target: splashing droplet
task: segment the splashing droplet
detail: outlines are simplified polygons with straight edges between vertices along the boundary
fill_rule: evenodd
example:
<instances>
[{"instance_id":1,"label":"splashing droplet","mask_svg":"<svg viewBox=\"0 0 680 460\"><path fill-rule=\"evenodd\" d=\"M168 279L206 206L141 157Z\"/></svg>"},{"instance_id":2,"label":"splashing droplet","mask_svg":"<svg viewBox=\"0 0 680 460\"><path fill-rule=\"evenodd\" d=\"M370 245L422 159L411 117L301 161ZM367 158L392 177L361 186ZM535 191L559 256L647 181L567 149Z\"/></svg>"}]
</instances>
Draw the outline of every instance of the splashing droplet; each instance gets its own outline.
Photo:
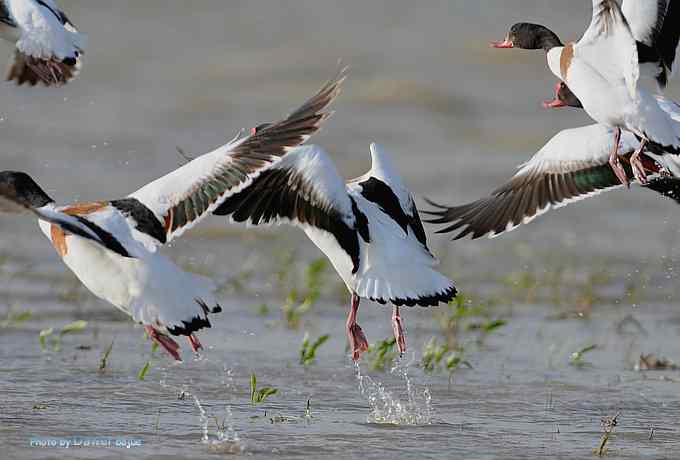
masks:
<instances>
[{"instance_id":1,"label":"splashing droplet","mask_svg":"<svg viewBox=\"0 0 680 460\"><path fill-rule=\"evenodd\" d=\"M362 374L359 364L355 363L356 375L362 395L367 398L370 410L367 419L368 423L403 425L426 425L432 423L432 416L431 395L427 387L421 390L413 384L408 374L408 370L413 361L404 364L401 359L397 359L390 372L402 378L406 385L407 400L403 401L386 389L383 384L367 375Z\"/></svg>"}]
</instances>

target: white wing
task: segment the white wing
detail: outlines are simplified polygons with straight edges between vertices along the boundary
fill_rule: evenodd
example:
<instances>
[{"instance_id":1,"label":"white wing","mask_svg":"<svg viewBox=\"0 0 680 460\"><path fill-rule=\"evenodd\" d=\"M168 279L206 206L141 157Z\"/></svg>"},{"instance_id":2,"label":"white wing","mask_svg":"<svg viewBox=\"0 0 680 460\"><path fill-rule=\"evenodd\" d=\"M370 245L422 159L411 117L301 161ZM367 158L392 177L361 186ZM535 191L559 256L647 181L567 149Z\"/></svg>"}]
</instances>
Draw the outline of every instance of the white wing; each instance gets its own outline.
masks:
<instances>
[{"instance_id":1,"label":"white wing","mask_svg":"<svg viewBox=\"0 0 680 460\"><path fill-rule=\"evenodd\" d=\"M325 110L338 94L344 78L344 71L340 71L336 78L325 84L318 93L285 119L270 125L247 137L238 139L233 142L195 159L182 167L134 192L130 197L139 201L154 214L161 223L166 237L158 242L164 243L180 235L221 206L227 198L249 187L262 172L278 162L289 151L306 140L319 129L322 122L331 115Z\"/></svg>"},{"instance_id":2,"label":"white wing","mask_svg":"<svg viewBox=\"0 0 680 460\"><path fill-rule=\"evenodd\" d=\"M656 39L661 32L668 7L668 0L624 0L621 5L621 9L628 23L633 36L637 40L649 46L653 46Z\"/></svg>"},{"instance_id":3,"label":"white wing","mask_svg":"<svg viewBox=\"0 0 680 460\"><path fill-rule=\"evenodd\" d=\"M637 85L640 75L636 41L624 16L616 0L593 0L593 13L590 25L579 42L574 45L574 55L588 63L591 67L595 69L609 82L625 81L626 86L632 98L637 98Z\"/></svg>"},{"instance_id":4,"label":"white wing","mask_svg":"<svg viewBox=\"0 0 680 460\"><path fill-rule=\"evenodd\" d=\"M244 222L254 225L287 223L303 228L313 227L332 233L341 228L353 228L356 222L352 207L352 203L343 180L327 153L318 145L309 145L296 148L283 157L281 161L262 173L240 192L232 195L213 213L217 215L228 215L233 221Z\"/></svg>"},{"instance_id":5,"label":"white wing","mask_svg":"<svg viewBox=\"0 0 680 460\"><path fill-rule=\"evenodd\" d=\"M506 183L494 191L490 196L461 206L449 207L429 202L438 210L425 212L437 217L426 221L437 224L451 224L438 233L458 232L454 239L459 239L469 235L474 239L487 235L494 237L531 221L545 212L622 186L608 163L608 156L613 146L614 132L600 124L589 126L561 131L527 162L520 166L518 172ZM623 132L619 149L620 155L631 155L640 144L632 134Z\"/></svg>"}]
</instances>

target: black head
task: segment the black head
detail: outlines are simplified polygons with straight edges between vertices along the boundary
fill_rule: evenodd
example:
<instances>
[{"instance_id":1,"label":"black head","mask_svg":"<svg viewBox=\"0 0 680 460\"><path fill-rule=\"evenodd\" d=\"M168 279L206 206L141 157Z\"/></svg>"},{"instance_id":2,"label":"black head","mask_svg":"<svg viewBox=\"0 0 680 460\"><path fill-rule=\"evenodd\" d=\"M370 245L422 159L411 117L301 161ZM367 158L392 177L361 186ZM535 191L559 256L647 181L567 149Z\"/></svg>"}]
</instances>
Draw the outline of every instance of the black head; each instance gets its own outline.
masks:
<instances>
[{"instance_id":1,"label":"black head","mask_svg":"<svg viewBox=\"0 0 680 460\"><path fill-rule=\"evenodd\" d=\"M2 171L0 174L0 194L14 199L25 205L35 208L38 208L54 202L34 180L27 173L12 171Z\"/></svg>"},{"instance_id":2,"label":"black head","mask_svg":"<svg viewBox=\"0 0 680 460\"><path fill-rule=\"evenodd\" d=\"M557 35L545 26L529 23L516 23L511 27L505 40L498 42L492 42L492 46L496 48L517 48L533 50L542 49L547 52L551 49L558 46L563 46L563 44Z\"/></svg>"}]
</instances>

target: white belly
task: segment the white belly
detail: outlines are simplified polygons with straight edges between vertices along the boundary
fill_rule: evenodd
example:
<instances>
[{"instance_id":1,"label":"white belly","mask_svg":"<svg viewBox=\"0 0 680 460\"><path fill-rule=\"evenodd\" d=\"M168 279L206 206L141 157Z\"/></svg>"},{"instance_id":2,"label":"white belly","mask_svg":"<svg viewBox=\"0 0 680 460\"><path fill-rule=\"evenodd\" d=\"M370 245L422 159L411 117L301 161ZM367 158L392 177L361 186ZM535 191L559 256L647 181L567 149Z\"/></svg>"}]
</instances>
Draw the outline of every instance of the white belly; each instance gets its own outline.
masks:
<instances>
[{"instance_id":1,"label":"white belly","mask_svg":"<svg viewBox=\"0 0 680 460\"><path fill-rule=\"evenodd\" d=\"M212 280L181 270L169 259L158 253L149 253L140 258L123 257L94 243L79 237L66 235L67 252L62 258L64 262L78 278L93 294L115 306L131 316L135 321L160 327L168 327L182 326L184 321L190 321L193 317L205 315L196 299L202 299L210 308L218 303L213 294L215 288ZM51 242L51 224L40 221L41 229Z\"/></svg>"},{"instance_id":2,"label":"white belly","mask_svg":"<svg viewBox=\"0 0 680 460\"><path fill-rule=\"evenodd\" d=\"M335 238L332 234L311 227L305 229L305 232L310 239L327 257L350 291L353 292L356 285L356 278L352 272L353 268L353 263L351 259L347 254L340 246Z\"/></svg>"},{"instance_id":3,"label":"white belly","mask_svg":"<svg viewBox=\"0 0 680 460\"><path fill-rule=\"evenodd\" d=\"M139 293L145 277L144 265L137 259L124 258L84 239L66 235L67 253L63 256L62 260L83 284L89 290L96 296L110 303L128 314L133 315L130 307L134 295ZM41 229L51 242L51 224L40 221Z\"/></svg>"}]
</instances>

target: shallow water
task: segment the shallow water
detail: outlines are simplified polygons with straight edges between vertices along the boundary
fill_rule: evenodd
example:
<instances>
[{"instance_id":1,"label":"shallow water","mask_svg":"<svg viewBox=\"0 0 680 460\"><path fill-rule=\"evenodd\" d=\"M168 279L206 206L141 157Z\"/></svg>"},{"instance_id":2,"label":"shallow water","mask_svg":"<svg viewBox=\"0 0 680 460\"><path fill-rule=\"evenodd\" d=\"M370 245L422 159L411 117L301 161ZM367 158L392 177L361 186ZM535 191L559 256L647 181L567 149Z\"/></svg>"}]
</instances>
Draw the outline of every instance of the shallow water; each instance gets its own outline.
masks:
<instances>
[{"instance_id":1,"label":"shallow water","mask_svg":"<svg viewBox=\"0 0 680 460\"><path fill-rule=\"evenodd\" d=\"M675 205L647 191L614 192L564 209L500 239L451 243L445 237L430 235L431 245L461 289L494 305L490 313L509 322L478 344L470 337L464 356L473 368L457 370L450 385L447 372L425 373L419 365L424 344L439 333L433 309L404 311L410 350L393 373L372 371L364 358L358 371L345 354L343 325L347 298L333 275L326 274L322 296L297 331L281 326L279 308L287 293L276 284L280 271L300 272L319 253L295 229L243 230L214 218L164 251L183 266L209 275L225 286L221 296L225 310L200 337L208 349L196 360L183 349L186 362L176 365L158 351L151 357L141 329L79 287L30 220L0 218L0 320L9 309L33 311L30 320L0 328L0 443L3 458L216 458L235 453L257 458L344 457L495 458L588 458L601 437L600 418L622 412L608 451L612 458L675 458L680 456L680 372L636 372L633 368L641 352L680 360L680 312L677 307L678 227ZM548 113L539 108L541 99L551 96L552 80L539 53L489 50L487 41L504 37L508 25L518 20L545 22L566 38L576 37L588 20L590 2L520 1L430 1L425 6L401 0L328 2L322 1L62 1L72 20L90 36L82 78L60 90L0 87L0 129L2 168L28 170L59 201L120 197L180 164L176 146L192 154L207 151L231 138L238 129L279 117L307 97L334 71L338 57L352 68L334 117L317 138L349 178L369 168L368 145L373 140L385 145L415 193L453 204L474 199L491 190L559 129L590 123L585 115L570 110ZM142 440L142 447L57 449L29 448L31 437L122 437ZM371 343L390 336L389 310L363 302L359 319ZM78 318L89 321L83 332L64 336L60 352L41 352L37 334L46 327L58 328ZM298 364L298 347L306 330L313 337L332 335L308 369ZM254 371L260 385L272 385L280 391L257 408L250 403L249 378ZM579 367L569 364L571 353L590 344L598 345ZM114 340L106 372L98 371L101 353ZM152 364L143 382L135 376L148 359ZM279 261L290 250L294 251L291 266ZM674 81L669 93L680 99L680 86ZM256 311L261 303L270 311L262 317ZM0 43L0 56L11 49Z\"/></svg>"}]
</instances>

